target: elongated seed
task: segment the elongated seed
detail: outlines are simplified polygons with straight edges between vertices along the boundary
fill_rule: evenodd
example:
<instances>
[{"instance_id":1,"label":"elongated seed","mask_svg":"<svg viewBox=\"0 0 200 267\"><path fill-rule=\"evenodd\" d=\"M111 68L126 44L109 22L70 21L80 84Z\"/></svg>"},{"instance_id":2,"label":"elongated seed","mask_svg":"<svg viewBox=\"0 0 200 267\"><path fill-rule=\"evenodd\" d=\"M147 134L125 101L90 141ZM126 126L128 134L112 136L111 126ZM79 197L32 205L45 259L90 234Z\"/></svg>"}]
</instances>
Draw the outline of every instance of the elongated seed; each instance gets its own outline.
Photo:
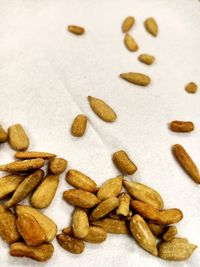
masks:
<instances>
[{"instance_id":1,"label":"elongated seed","mask_svg":"<svg viewBox=\"0 0 200 267\"><path fill-rule=\"evenodd\" d=\"M25 160L21 161L17 161L2 165L0 165L0 171L3 171L13 173L24 172L36 169L38 169L44 166L44 159L40 158L36 158L36 159Z\"/></svg>"},{"instance_id":2,"label":"elongated seed","mask_svg":"<svg viewBox=\"0 0 200 267\"><path fill-rule=\"evenodd\" d=\"M33 194L31 198L31 205L36 208L40 209L48 207L51 203L56 193L57 188L59 183L59 176L57 175L48 175L36 189Z\"/></svg>"},{"instance_id":3,"label":"elongated seed","mask_svg":"<svg viewBox=\"0 0 200 267\"><path fill-rule=\"evenodd\" d=\"M18 186L11 198L10 200L9 200L5 203L6 207L11 207L17 204L25 198L41 181L43 179L44 173L42 170L37 170L25 178L22 183Z\"/></svg>"},{"instance_id":4,"label":"elongated seed","mask_svg":"<svg viewBox=\"0 0 200 267\"><path fill-rule=\"evenodd\" d=\"M98 116L103 120L107 122L112 122L116 120L117 116L113 109L107 104L102 100L97 98L91 97L93 96L88 96L89 103L91 108L96 114Z\"/></svg>"},{"instance_id":5,"label":"elongated seed","mask_svg":"<svg viewBox=\"0 0 200 267\"><path fill-rule=\"evenodd\" d=\"M10 126L8 130L8 138L10 146L15 150L19 151L28 149L29 143L29 139L26 133L21 124L17 124Z\"/></svg>"},{"instance_id":6,"label":"elongated seed","mask_svg":"<svg viewBox=\"0 0 200 267\"><path fill-rule=\"evenodd\" d=\"M127 32L131 29L135 22L135 18L131 16L128 16L128 18L127 16L123 22L122 26L122 30L123 32Z\"/></svg>"},{"instance_id":7,"label":"elongated seed","mask_svg":"<svg viewBox=\"0 0 200 267\"><path fill-rule=\"evenodd\" d=\"M94 180L93 180L88 176L79 171L72 169L68 171L66 175L66 181L73 186L78 189L81 189L92 193L96 193L97 189L97 186Z\"/></svg>"},{"instance_id":8,"label":"elongated seed","mask_svg":"<svg viewBox=\"0 0 200 267\"><path fill-rule=\"evenodd\" d=\"M156 239L153 235L147 224L141 216L136 214L136 215L133 216L130 222L130 230L133 236L136 240L140 246L152 254L152 255L157 256L158 254L157 248L156 245Z\"/></svg>"},{"instance_id":9,"label":"elongated seed","mask_svg":"<svg viewBox=\"0 0 200 267\"><path fill-rule=\"evenodd\" d=\"M87 123L87 116L84 115L84 114L80 114L76 116L72 124L71 129L71 134L76 137L80 137L84 135L86 129Z\"/></svg>"},{"instance_id":10,"label":"elongated seed","mask_svg":"<svg viewBox=\"0 0 200 267\"><path fill-rule=\"evenodd\" d=\"M56 157L56 155L51 153L46 152L34 151L20 151L15 153L15 157L19 159L33 159L37 158L50 159Z\"/></svg>"},{"instance_id":11,"label":"elongated seed","mask_svg":"<svg viewBox=\"0 0 200 267\"><path fill-rule=\"evenodd\" d=\"M177 144L172 147L172 151L177 160L182 167L187 173L196 183L200 183L200 174L198 169L196 165L185 149L181 145Z\"/></svg>"},{"instance_id":12,"label":"elongated seed","mask_svg":"<svg viewBox=\"0 0 200 267\"><path fill-rule=\"evenodd\" d=\"M0 199L4 199L9 194L13 192L14 192L17 187L22 181L24 178L23 176L17 175L8 175L1 178L0 179Z\"/></svg>"},{"instance_id":13,"label":"elongated seed","mask_svg":"<svg viewBox=\"0 0 200 267\"><path fill-rule=\"evenodd\" d=\"M137 171L137 167L136 166L133 162L129 157L125 151L121 150L120 151L116 151L113 155L112 159L117 168L123 173L130 175Z\"/></svg>"},{"instance_id":14,"label":"elongated seed","mask_svg":"<svg viewBox=\"0 0 200 267\"><path fill-rule=\"evenodd\" d=\"M151 79L150 77L146 75L141 73L129 72L128 73L124 73L120 74L120 77L125 80L131 83L142 86L146 86L150 83Z\"/></svg>"},{"instance_id":15,"label":"elongated seed","mask_svg":"<svg viewBox=\"0 0 200 267\"><path fill-rule=\"evenodd\" d=\"M133 37L128 33L126 33L124 39L124 43L126 47L129 51L134 52L138 50L139 48L138 44L137 43Z\"/></svg>"},{"instance_id":16,"label":"elongated seed","mask_svg":"<svg viewBox=\"0 0 200 267\"><path fill-rule=\"evenodd\" d=\"M144 23L146 29L152 36L156 37L158 33L158 26L154 18L150 17L151 18L147 18Z\"/></svg>"},{"instance_id":17,"label":"elongated seed","mask_svg":"<svg viewBox=\"0 0 200 267\"><path fill-rule=\"evenodd\" d=\"M170 124L170 129L175 132L190 132L194 130L194 124L192 122L188 121L172 121Z\"/></svg>"},{"instance_id":18,"label":"elongated seed","mask_svg":"<svg viewBox=\"0 0 200 267\"><path fill-rule=\"evenodd\" d=\"M68 27L68 31L74 34L79 35L80 35L84 34L85 30L84 28L79 26L73 25L69 25Z\"/></svg>"}]
</instances>

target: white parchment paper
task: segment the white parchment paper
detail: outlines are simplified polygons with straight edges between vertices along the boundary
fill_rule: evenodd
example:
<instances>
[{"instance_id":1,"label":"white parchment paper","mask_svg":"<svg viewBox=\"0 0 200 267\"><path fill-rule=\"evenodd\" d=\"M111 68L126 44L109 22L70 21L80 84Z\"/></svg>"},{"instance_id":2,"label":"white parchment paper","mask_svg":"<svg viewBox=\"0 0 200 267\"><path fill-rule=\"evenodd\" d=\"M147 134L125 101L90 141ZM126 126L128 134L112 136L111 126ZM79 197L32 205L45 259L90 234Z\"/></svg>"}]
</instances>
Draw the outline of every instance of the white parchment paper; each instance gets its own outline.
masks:
<instances>
[{"instance_id":1,"label":"white parchment paper","mask_svg":"<svg viewBox=\"0 0 200 267\"><path fill-rule=\"evenodd\" d=\"M183 145L200 168L200 91L193 96L185 92L184 87L187 82L194 81L200 86L200 2L196 0L117 0L92 0L0 0L0 122L6 129L9 125L19 122L24 126L31 140L30 149L53 152L69 160L68 168L75 168L89 175L100 185L107 179L119 174L111 160L112 153L120 148L127 151L138 167L138 172L129 178L151 186L160 192L164 199L166 208L178 207L184 212L184 218L178 225L179 236L186 237L192 242L200 246L200 188L182 170L172 156L170 147L177 142ZM140 248L132 238L124 235L118 236L109 234L106 242L98 245L86 244L85 252L81 255L72 255L61 248L54 239L55 253L47 263L39 263L30 259L9 257L8 245L0 240L0 266L52 266L113 267L124 266L131 267L190 266L195 267L200 266L200 254L198 248L189 260L184 263L166 262L152 256ZM51 206L43 211L57 222L59 231L70 224L72 208L62 200L62 192L69 187L62 174L56 196ZM118 115L117 121L111 124L103 122L90 109L87 99L88 94L101 98L111 105ZM123 19L130 14L136 18L136 23L131 32L141 47L137 53L131 53L124 47L121 26ZM146 89L128 83L117 77L120 73L129 71L142 72L151 76L152 82ZM69 132L72 120L79 113L88 114L89 122L85 136L81 138L73 138ZM169 132L167 123L173 120L192 120L196 127L193 133L179 134ZM154 38L145 31L143 23L148 16L156 17L160 30L158 37ZM13 152L6 143L0 146L0 162L4 163L13 160ZM86 34L82 36L74 36L64 29L69 23L85 26ZM157 61L151 66L146 66L137 60L139 53L149 53L155 55Z\"/></svg>"}]
</instances>

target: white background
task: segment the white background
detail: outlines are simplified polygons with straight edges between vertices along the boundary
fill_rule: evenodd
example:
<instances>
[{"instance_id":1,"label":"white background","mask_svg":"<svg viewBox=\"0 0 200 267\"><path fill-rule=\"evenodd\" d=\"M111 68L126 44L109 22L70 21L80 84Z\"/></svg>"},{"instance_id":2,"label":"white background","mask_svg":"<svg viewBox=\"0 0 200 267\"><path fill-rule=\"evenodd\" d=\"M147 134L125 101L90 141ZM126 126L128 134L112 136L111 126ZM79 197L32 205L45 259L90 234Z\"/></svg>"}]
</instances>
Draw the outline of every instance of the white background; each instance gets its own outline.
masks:
<instances>
[{"instance_id":1,"label":"white background","mask_svg":"<svg viewBox=\"0 0 200 267\"><path fill-rule=\"evenodd\" d=\"M75 168L89 175L100 185L107 179L119 174L111 160L112 153L120 148L127 151L138 167L138 171L129 178L149 185L158 190L164 198L166 208L178 207L184 212L184 218L178 225L179 236L186 237L192 242L200 246L199 224L200 220L200 188L187 176L174 159L170 150L171 145L178 143L183 145L200 168L200 91L193 96L185 92L184 87L187 82L194 81L200 86L200 2L196 0L139 0L107 0L102 1L94 0L0 0L0 123L5 127L18 122L24 126L30 138L30 149L53 152L67 159L69 163L69 168ZM133 267L160 266L200 266L200 254L198 248L186 263L166 262L152 256L140 248L133 239L127 236L109 235L107 241L99 245L86 244L85 252L81 255L72 255L61 248L54 239L55 253L47 263L38 263L29 259L14 258L9 256L7 244L1 241L0 263L1 267L14 266L57 266L108 267L129 266ZM60 230L70 223L72 208L62 200L63 190L69 188L62 174L56 196L51 206L44 212L54 219ZM111 124L103 122L91 111L87 99L88 94L101 98L111 105L118 115L117 121ZM136 23L131 32L141 47L137 53L131 53L124 47L121 26L123 19L130 14L136 18ZM128 83L118 77L120 73L131 71L142 72L151 76L152 82L147 88L139 87ZM88 114L89 122L85 136L79 139L71 136L69 132L72 120L79 113ZM192 120L195 124L195 131L188 134L171 133L168 129L168 122L175 120ZM144 30L143 21L150 16L155 17L160 29L158 37L154 38ZM0 146L0 162L4 163L13 160L13 152L6 143ZM69 23L85 26L86 34L82 36L74 36L64 29ZM157 60L153 66L146 66L137 60L138 55L143 52L153 54Z\"/></svg>"}]
</instances>

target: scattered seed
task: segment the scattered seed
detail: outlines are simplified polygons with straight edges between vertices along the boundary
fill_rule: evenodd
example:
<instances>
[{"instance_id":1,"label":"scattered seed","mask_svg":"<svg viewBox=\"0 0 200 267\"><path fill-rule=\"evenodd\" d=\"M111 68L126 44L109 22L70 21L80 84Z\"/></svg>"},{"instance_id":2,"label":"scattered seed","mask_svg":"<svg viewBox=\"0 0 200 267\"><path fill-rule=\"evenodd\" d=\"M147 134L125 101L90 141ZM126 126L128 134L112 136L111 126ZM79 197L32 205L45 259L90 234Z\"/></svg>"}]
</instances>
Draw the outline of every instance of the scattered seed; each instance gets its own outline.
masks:
<instances>
[{"instance_id":1,"label":"scattered seed","mask_svg":"<svg viewBox=\"0 0 200 267\"><path fill-rule=\"evenodd\" d=\"M192 82L188 83L185 87L185 89L188 93L192 93L192 94L196 93L196 92L198 88L199 87L195 84L197 83Z\"/></svg>"},{"instance_id":2,"label":"scattered seed","mask_svg":"<svg viewBox=\"0 0 200 267\"><path fill-rule=\"evenodd\" d=\"M87 123L87 116L83 115L84 114L80 114L76 116L72 124L71 129L71 134L76 137L80 137L84 135L86 129Z\"/></svg>"},{"instance_id":3,"label":"scattered seed","mask_svg":"<svg viewBox=\"0 0 200 267\"><path fill-rule=\"evenodd\" d=\"M79 35L80 35L84 34L85 30L84 28L79 26L73 25L69 25L68 27L68 31L74 34Z\"/></svg>"},{"instance_id":4,"label":"scattered seed","mask_svg":"<svg viewBox=\"0 0 200 267\"><path fill-rule=\"evenodd\" d=\"M173 145L172 150L173 153L179 163L182 167L187 173L196 183L200 183L200 174L198 169L196 165L187 152L181 145L177 144L175 145Z\"/></svg>"},{"instance_id":5,"label":"scattered seed","mask_svg":"<svg viewBox=\"0 0 200 267\"><path fill-rule=\"evenodd\" d=\"M112 157L112 159L117 168L123 173L130 175L137 171L137 167L136 166L133 162L129 157L125 151L121 150L116 152L115 152Z\"/></svg>"},{"instance_id":6,"label":"scattered seed","mask_svg":"<svg viewBox=\"0 0 200 267\"><path fill-rule=\"evenodd\" d=\"M97 98L91 97L93 96L88 96L88 98L90 106L92 109L96 114L98 116L103 120L107 122L112 122L116 120L117 116L116 114L111 107L102 100Z\"/></svg>"},{"instance_id":7,"label":"scattered seed","mask_svg":"<svg viewBox=\"0 0 200 267\"><path fill-rule=\"evenodd\" d=\"M130 72L128 73L124 73L120 74L120 77L125 80L131 83L142 86L146 86L150 83L151 79L150 77L146 75L141 73Z\"/></svg>"},{"instance_id":8,"label":"scattered seed","mask_svg":"<svg viewBox=\"0 0 200 267\"><path fill-rule=\"evenodd\" d=\"M146 29L152 36L156 37L158 33L158 26L154 18L150 17L151 18L147 18L144 23Z\"/></svg>"},{"instance_id":9,"label":"scattered seed","mask_svg":"<svg viewBox=\"0 0 200 267\"><path fill-rule=\"evenodd\" d=\"M123 22L122 26L122 30L123 32L127 32L131 29L135 22L135 18L131 16L128 16Z\"/></svg>"},{"instance_id":10,"label":"scattered seed","mask_svg":"<svg viewBox=\"0 0 200 267\"><path fill-rule=\"evenodd\" d=\"M29 143L29 139L26 133L21 124L17 124L10 126L8 130L8 138L10 146L15 150L19 151L28 149Z\"/></svg>"},{"instance_id":11,"label":"scattered seed","mask_svg":"<svg viewBox=\"0 0 200 267\"><path fill-rule=\"evenodd\" d=\"M128 33L126 33L124 39L125 46L126 46L129 51L134 52L138 50L139 48L138 44L137 43L133 37Z\"/></svg>"},{"instance_id":12,"label":"scattered seed","mask_svg":"<svg viewBox=\"0 0 200 267\"><path fill-rule=\"evenodd\" d=\"M172 121L170 124L170 129L175 132L190 132L194 130L194 124L192 122L188 121Z\"/></svg>"},{"instance_id":13,"label":"scattered seed","mask_svg":"<svg viewBox=\"0 0 200 267\"><path fill-rule=\"evenodd\" d=\"M154 60L155 62L155 57L151 55L147 54L141 54L140 56L139 54L138 60L147 65L149 65L153 64Z\"/></svg>"}]
</instances>

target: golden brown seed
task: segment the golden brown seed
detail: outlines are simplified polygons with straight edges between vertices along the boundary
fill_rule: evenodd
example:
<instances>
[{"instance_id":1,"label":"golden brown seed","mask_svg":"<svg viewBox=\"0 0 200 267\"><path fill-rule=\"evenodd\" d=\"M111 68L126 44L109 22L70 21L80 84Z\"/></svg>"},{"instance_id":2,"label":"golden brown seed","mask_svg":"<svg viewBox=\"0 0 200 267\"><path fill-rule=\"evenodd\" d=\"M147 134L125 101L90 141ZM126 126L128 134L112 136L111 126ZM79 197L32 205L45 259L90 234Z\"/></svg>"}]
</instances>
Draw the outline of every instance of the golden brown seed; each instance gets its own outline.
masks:
<instances>
[{"instance_id":1,"label":"golden brown seed","mask_svg":"<svg viewBox=\"0 0 200 267\"><path fill-rule=\"evenodd\" d=\"M154 208L154 207L149 204L136 200L131 200L130 204L132 208L133 208L136 213L140 214L143 218L151 220L157 220L159 217L159 210Z\"/></svg>"},{"instance_id":2,"label":"golden brown seed","mask_svg":"<svg viewBox=\"0 0 200 267\"><path fill-rule=\"evenodd\" d=\"M158 237L158 238L162 236L166 230L166 225L160 225L152 223L148 223L148 225L150 229L154 235L154 236Z\"/></svg>"},{"instance_id":3,"label":"golden brown seed","mask_svg":"<svg viewBox=\"0 0 200 267\"><path fill-rule=\"evenodd\" d=\"M72 218L72 222L73 232L74 236L81 239L88 235L89 231L89 226L88 217L86 211L81 208L75 208Z\"/></svg>"},{"instance_id":4,"label":"golden brown seed","mask_svg":"<svg viewBox=\"0 0 200 267\"><path fill-rule=\"evenodd\" d=\"M62 173L66 170L68 162L65 159L61 158L54 158L50 160L49 163L49 170L51 174L53 174L58 175Z\"/></svg>"},{"instance_id":5,"label":"golden brown seed","mask_svg":"<svg viewBox=\"0 0 200 267\"><path fill-rule=\"evenodd\" d=\"M122 26L122 30L123 32L127 32L131 29L135 22L135 18L131 16L128 16L123 22Z\"/></svg>"},{"instance_id":6,"label":"golden brown seed","mask_svg":"<svg viewBox=\"0 0 200 267\"><path fill-rule=\"evenodd\" d=\"M20 161L17 161L2 165L0 165L0 171L3 171L13 173L24 172L36 169L38 169L44 166L44 159L38 158L37 159L33 159Z\"/></svg>"},{"instance_id":7,"label":"golden brown seed","mask_svg":"<svg viewBox=\"0 0 200 267\"><path fill-rule=\"evenodd\" d=\"M87 116L83 115L84 114L80 114L76 116L72 124L71 129L71 134L76 137L80 137L84 135L86 129L87 123Z\"/></svg>"},{"instance_id":8,"label":"golden brown seed","mask_svg":"<svg viewBox=\"0 0 200 267\"><path fill-rule=\"evenodd\" d=\"M187 152L181 145L177 144L172 147L172 151L177 160L182 167L187 173L196 183L200 183L200 174L198 169L196 165Z\"/></svg>"},{"instance_id":9,"label":"golden brown seed","mask_svg":"<svg viewBox=\"0 0 200 267\"><path fill-rule=\"evenodd\" d=\"M175 132L190 132L194 130L194 124L192 122L188 121L172 121L170 124L170 129Z\"/></svg>"},{"instance_id":10,"label":"golden brown seed","mask_svg":"<svg viewBox=\"0 0 200 267\"><path fill-rule=\"evenodd\" d=\"M112 159L117 168L123 173L130 175L137 171L137 167L136 166L129 157L125 151L121 150L119 151L117 151L113 154Z\"/></svg>"},{"instance_id":11,"label":"golden brown seed","mask_svg":"<svg viewBox=\"0 0 200 267\"><path fill-rule=\"evenodd\" d=\"M79 35L80 35L84 34L85 30L84 28L79 26L73 25L69 25L68 27L68 31L74 34Z\"/></svg>"},{"instance_id":12,"label":"golden brown seed","mask_svg":"<svg viewBox=\"0 0 200 267\"><path fill-rule=\"evenodd\" d=\"M28 149L29 143L29 139L26 133L21 124L17 124L10 126L8 130L8 137L10 146L15 150L19 151Z\"/></svg>"},{"instance_id":13,"label":"golden brown seed","mask_svg":"<svg viewBox=\"0 0 200 267\"><path fill-rule=\"evenodd\" d=\"M7 209L2 205L0 205L0 236L5 242L9 243L9 244L17 241L20 237L16 227L16 218L14 214L13 214L11 210Z\"/></svg>"},{"instance_id":14,"label":"golden brown seed","mask_svg":"<svg viewBox=\"0 0 200 267\"><path fill-rule=\"evenodd\" d=\"M15 153L15 157L19 159L33 159L37 158L50 159L56 157L56 155L51 153L46 152L30 151L20 151Z\"/></svg>"},{"instance_id":15,"label":"golden brown seed","mask_svg":"<svg viewBox=\"0 0 200 267\"><path fill-rule=\"evenodd\" d=\"M125 193L122 193L119 197L119 205L117 209L116 210L116 214L119 215L128 216L130 211L129 212L130 200L131 199L129 194Z\"/></svg>"},{"instance_id":16,"label":"golden brown seed","mask_svg":"<svg viewBox=\"0 0 200 267\"><path fill-rule=\"evenodd\" d=\"M189 243L189 241L185 238L174 238L170 241L161 243L158 248L159 256L161 258L167 260L180 261L187 260L192 254L197 247L196 245Z\"/></svg>"},{"instance_id":17,"label":"golden brown seed","mask_svg":"<svg viewBox=\"0 0 200 267\"><path fill-rule=\"evenodd\" d=\"M159 215L158 215L157 219L153 220L153 223L158 224L165 225L174 224L178 222L183 219L183 214L181 210L179 209L173 208L175 209L168 209L159 211Z\"/></svg>"},{"instance_id":18,"label":"golden brown seed","mask_svg":"<svg viewBox=\"0 0 200 267\"><path fill-rule=\"evenodd\" d=\"M61 231L65 234L68 235L71 235L69 236L73 235L73 230L72 226L69 226L65 228Z\"/></svg>"},{"instance_id":19,"label":"golden brown seed","mask_svg":"<svg viewBox=\"0 0 200 267\"><path fill-rule=\"evenodd\" d=\"M106 240L107 236L107 234L105 230L99 227L94 226L90 226L89 228L89 232L88 232L87 236L86 236L82 239L87 242L94 243L101 243Z\"/></svg>"},{"instance_id":20,"label":"golden brown seed","mask_svg":"<svg viewBox=\"0 0 200 267\"><path fill-rule=\"evenodd\" d=\"M160 210L164 207L163 201L159 193L155 190L141 183L130 181L128 181L124 180L123 182L124 186L129 194L135 199L151 205L155 208Z\"/></svg>"},{"instance_id":21,"label":"golden brown seed","mask_svg":"<svg viewBox=\"0 0 200 267\"><path fill-rule=\"evenodd\" d=\"M46 241L49 242L53 240L57 232L57 227L55 223L48 217L47 216L36 209L29 206L21 205L17 205L16 208L16 212L18 216L22 215L23 214L28 214L33 216L39 224L44 232L46 236Z\"/></svg>"},{"instance_id":22,"label":"golden brown seed","mask_svg":"<svg viewBox=\"0 0 200 267\"><path fill-rule=\"evenodd\" d=\"M198 88L196 84L197 83L191 82L189 83L185 86L185 90L189 93L193 93L192 94L196 93L196 92Z\"/></svg>"},{"instance_id":23,"label":"golden brown seed","mask_svg":"<svg viewBox=\"0 0 200 267\"><path fill-rule=\"evenodd\" d=\"M111 211L108 215L108 217L114 219L119 220L123 220L124 218L125 217L121 215L117 215L116 212L116 210Z\"/></svg>"},{"instance_id":24,"label":"golden brown seed","mask_svg":"<svg viewBox=\"0 0 200 267\"><path fill-rule=\"evenodd\" d=\"M80 189L72 189L64 191L63 196L66 201L72 205L83 208L91 208L99 204L100 200L93 194Z\"/></svg>"},{"instance_id":25,"label":"golden brown seed","mask_svg":"<svg viewBox=\"0 0 200 267\"><path fill-rule=\"evenodd\" d=\"M17 204L25 198L29 193L33 191L33 190L41 181L43 179L44 173L42 170L38 170L34 172L26 177L17 188L13 194L10 200L9 200L5 203L6 207L11 207Z\"/></svg>"},{"instance_id":26,"label":"golden brown seed","mask_svg":"<svg viewBox=\"0 0 200 267\"><path fill-rule=\"evenodd\" d=\"M125 46L126 46L129 51L134 52L138 50L139 48L139 47L134 38L128 33L126 33L124 39Z\"/></svg>"},{"instance_id":27,"label":"golden brown seed","mask_svg":"<svg viewBox=\"0 0 200 267\"><path fill-rule=\"evenodd\" d=\"M40 225L39 224L33 216L27 213L26 213L19 215L16 221L17 230L23 238L25 242L28 246L36 246L40 245L46 241L46 237L44 232Z\"/></svg>"},{"instance_id":28,"label":"golden brown seed","mask_svg":"<svg viewBox=\"0 0 200 267\"><path fill-rule=\"evenodd\" d=\"M157 248L156 245L156 239L149 228L147 224L141 216L136 214L136 215L133 216L130 222L130 230L133 236L141 247L152 254L152 255L157 256L158 254Z\"/></svg>"},{"instance_id":29,"label":"golden brown seed","mask_svg":"<svg viewBox=\"0 0 200 267\"><path fill-rule=\"evenodd\" d=\"M91 108L96 114L98 116L103 120L107 122L112 122L116 120L117 116L113 109L107 104L102 100L97 98L91 97L93 96L88 96L89 103Z\"/></svg>"},{"instance_id":30,"label":"golden brown seed","mask_svg":"<svg viewBox=\"0 0 200 267\"><path fill-rule=\"evenodd\" d=\"M140 56L139 54L138 60L143 63L149 65L153 64L154 60L155 62L155 57L151 55L147 54L141 54Z\"/></svg>"},{"instance_id":31,"label":"golden brown seed","mask_svg":"<svg viewBox=\"0 0 200 267\"><path fill-rule=\"evenodd\" d=\"M55 195L59 182L59 176L57 175L48 175L36 189L33 194L31 198L31 205L36 208L40 209L48 207L51 203Z\"/></svg>"},{"instance_id":32,"label":"golden brown seed","mask_svg":"<svg viewBox=\"0 0 200 267\"><path fill-rule=\"evenodd\" d=\"M116 208L117 206L118 208L119 203L119 199L115 197L111 197L111 198L105 200L98 205L92 212L90 217L90 221L94 221L99 219L105 216L110 212Z\"/></svg>"},{"instance_id":33,"label":"golden brown seed","mask_svg":"<svg viewBox=\"0 0 200 267\"><path fill-rule=\"evenodd\" d=\"M151 18L147 18L144 23L146 29L152 36L156 37L158 33L158 26L154 18L150 17Z\"/></svg>"},{"instance_id":34,"label":"golden brown seed","mask_svg":"<svg viewBox=\"0 0 200 267\"><path fill-rule=\"evenodd\" d=\"M0 124L0 143L6 142L8 138L8 136L6 132L2 126Z\"/></svg>"},{"instance_id":35,"label":"golden brown seed","mask_svg":"<svg viewBox=\"0 0 200 267\"><path fill-rule=\"evenodd\" d=\"M97 196L101 201L105 200L109 198L118 196L120 193L122 189L122 184L123 176L120 175L115 178L108 179L100 188L98 191Z\"/></svg>"},{"instance_id":36,"label":"golden brown seed","mask_svg":"<svg viewBox=\"0 0 200 267\"><path fill-rule=\"evenodd\" d=\"M142 86L146 86L150 83L151 79L150 77L146 75L141 73L130 72L128 73L124 73L120 74L120 77L125 80L131 83Z\"/></svg>"},{"instance_id":37,"label":"golden brown seed","mask_svg":"<svg viewBox=\"0 0 200 267\"><path fill-rule=\"evenodd\" d=\"M53 245L49 243L47 244L43 244L39 246L34 247L32 246L28 246L21 242L16 242L18 243L13 243L10 247L10 253L12 256L19 257L26 257L31 258L38 261L45 261L52 257L54 250L54 249Z\"/></svg>"},{"instance_id":38,"label":"golden brown seed","mask_svg":"<svg viewBox=\"0 0 200 267\"><path fill-rule=\"evenodd\" d=\"M85 247L83 241L75 237L63 234L59 234L58 236L57 234L57 239L60 245L66 250L74 254L79 254L83 252Z\"/></svg>"},{"instance_id":39,"label":"golden brown seed","mask_svg":"<svg viewBox=\"0 0 200 267\"><path fill-rule=\"evenodd\" d=\"M19 175L8 175L6 176L5 176L1 178L0 179L0 199L4 199L7 195L13 192L22 181L25 178Z\"/></svg>"},{"instance_id":40,"label":"golden brown seed","mask_svg":"<svg viewBox=\"0 0 200 267\"><path fill-rule=\"evenodd\" d=\"M163 235L162 237L164 241L169 241L173 239L177 234L177 230L176 226L169 226L166 231Z\"/></svg>"},{"instance_id":41,"label":"golden brown seed","mask_svg":"<svg viewBox=\"0 0 200 267\"><path fill-rule=\"evenodd\" d=\"M97 185L96 184L91 178L79 171L71 169L71 170L68 171L66 175L66 181L70 184L76 188L84 190L89 192L96 193L97 189Z\"/></svg>"},{"instance_id":42,"label":"golden brown seed","mask_svg":"<svg viewBox=\"0 0 200 267\"><path fill-rule=\"evenodd\" d=\"M126 222L127 221L122 220L118 220L109 218L106 218L104 219L92 222L92 226L93 225L103 228L107 233L120 234L128 234L129 232Z\"/></svg>"}]
</instances>

